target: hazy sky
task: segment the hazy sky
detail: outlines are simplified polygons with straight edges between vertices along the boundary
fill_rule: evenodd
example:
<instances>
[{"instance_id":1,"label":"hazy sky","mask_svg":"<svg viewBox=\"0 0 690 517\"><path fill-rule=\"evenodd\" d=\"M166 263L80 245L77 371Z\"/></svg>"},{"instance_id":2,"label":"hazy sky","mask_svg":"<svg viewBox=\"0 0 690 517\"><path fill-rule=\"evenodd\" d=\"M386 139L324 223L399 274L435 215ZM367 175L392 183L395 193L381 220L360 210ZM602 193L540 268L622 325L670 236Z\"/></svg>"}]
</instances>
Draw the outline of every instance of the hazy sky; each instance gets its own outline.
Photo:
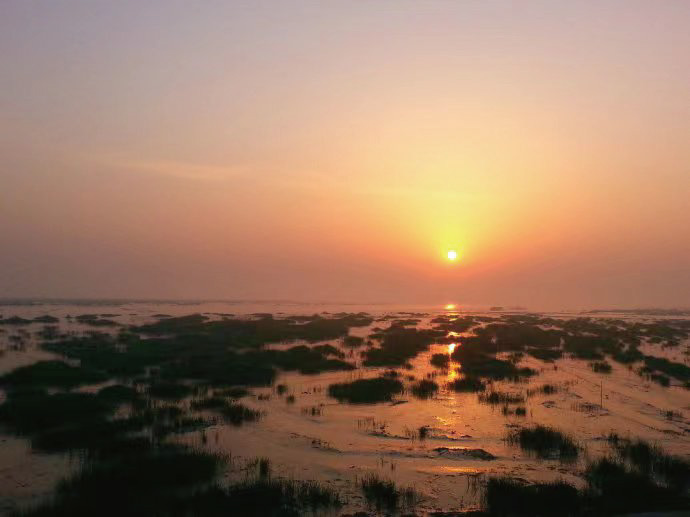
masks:
<instances>
[{"instance_id":1,"label":"hazy sky","mask_svg":"<svg viewBox=\"0 0 690 517\"><path fill-rule=\"evenodd\" d=\"M245 298L495 304L520 304L532 307L690 306L690 1L610 1L299 1L1 0L0 5L0 296ZM463 260L451 265L443 257L448 249L458 249Z\"/></svg>"}]
</instances>

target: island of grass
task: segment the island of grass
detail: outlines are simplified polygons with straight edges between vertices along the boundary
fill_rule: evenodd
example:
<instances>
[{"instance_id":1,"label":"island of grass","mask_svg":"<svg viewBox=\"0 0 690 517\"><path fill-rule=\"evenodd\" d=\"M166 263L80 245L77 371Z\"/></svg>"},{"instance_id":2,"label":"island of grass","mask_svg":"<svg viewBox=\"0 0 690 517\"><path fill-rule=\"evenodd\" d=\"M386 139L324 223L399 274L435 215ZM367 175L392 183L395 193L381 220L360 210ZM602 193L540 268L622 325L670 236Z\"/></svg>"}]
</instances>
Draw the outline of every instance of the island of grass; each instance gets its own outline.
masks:
<instances>
[{"instance_id":1,"label":"island of grass","mask_svg":"<svg viewBox=\"0 0 690 517\"><path fill-rule=\"evenodd\" d=\"M386 377L377 377L379 378L357 380L349 383L341 383L331 384L328 388L328 394L339 401L357 404L363 404L384 402L388 402L392 401L394 395L402 393L404 389L403 384L399 380Z\"/></svg>"}]
</instances>

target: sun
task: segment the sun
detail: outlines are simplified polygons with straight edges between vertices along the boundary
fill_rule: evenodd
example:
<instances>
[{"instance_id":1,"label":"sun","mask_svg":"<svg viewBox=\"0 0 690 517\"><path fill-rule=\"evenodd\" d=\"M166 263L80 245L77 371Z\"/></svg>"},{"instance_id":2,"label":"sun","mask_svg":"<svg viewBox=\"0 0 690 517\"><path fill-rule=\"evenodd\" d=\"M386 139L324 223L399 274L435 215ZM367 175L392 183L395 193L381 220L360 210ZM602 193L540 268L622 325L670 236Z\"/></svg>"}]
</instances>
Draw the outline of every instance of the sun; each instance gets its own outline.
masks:
<instances>
[{"instance_id":1,"label":"sun","mask_svg":"<svg viewBox=\"0 0 690 517\"><path fill-rule=\"evenodd\" d=\"M448 260L453 261L457 260L458 256L458 254L456 250L450 250L447 252L447 256Z\"/></svg>"}]
</instances>

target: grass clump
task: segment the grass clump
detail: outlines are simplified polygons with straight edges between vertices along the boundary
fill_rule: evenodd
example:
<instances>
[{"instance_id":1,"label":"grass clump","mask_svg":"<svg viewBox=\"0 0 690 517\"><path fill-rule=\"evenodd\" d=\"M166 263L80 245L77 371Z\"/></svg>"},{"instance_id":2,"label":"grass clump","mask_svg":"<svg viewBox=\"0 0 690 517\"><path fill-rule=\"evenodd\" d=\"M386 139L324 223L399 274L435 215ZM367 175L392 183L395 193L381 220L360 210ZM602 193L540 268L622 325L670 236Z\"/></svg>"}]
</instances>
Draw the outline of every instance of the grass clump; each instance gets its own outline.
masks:
<instances>
[{"instance_id":1,"label":"grass clump","mask_svg":"<svg viewBox=\"0 0 690 517\"><path fill-rule=\"evenodd\" d=\"M222 408L227 404L227 400L225 398L217 396L211 396L213 397L208 397L197 400L193 400L190 405L193 410L210 410Z\"/></svg>"},{"instance_id":2,"label":"grass clump","mask_svg":"<svg viewBox=\"0 0 690 517\"><path fill-rule=\"evenodd\" d=\"M226 421L236 426L241 425L246 422L253 422L258 420L262 415L260 411L254 410L240 403L228 403L220 411Z\"/></svg>"},{"instance_id":3,"label":"grass clump","mask_svg":"<svg viewBox=\"0 0 690 517\"><path fill-rule=\"evenodd\" d=\"M519 445L521 449L534 453L540 458L552 458L556 457L563 460L567 460L576 458L579 451L577 446L571 438L561 432L549 427L538 425L531 428L524 428L513 432L508 435L508 442L512 445Z\"/></svg>"},{"instance_id":4,"label":"grass clump","mask_svg":"<svg viewBox=\"0 0 690 517\"><path fill-rule=\"evenodd\" d=\"M478 392L486 390L486 386L480 379L472 377L466 377L461 379L456 379L452 381L447 384L448 389L452 390L456 392Z\"/></svg>"},{"instance_id":5,"label":"grass clump","mask_svg":"<svg viewBox=\"0 0 690 517\"><path fill-rule=\"evenodd\" d=\"M596 361L589 364L590 368L596 373L602 373L607 374L611 373L612 369L611 364L605 361Z\"/></svg>"},{"instance_id":6,"label":"grass clump","mask_svg":"<svg viewBox=\"0 0 690 517\"><path fill-rule=\"evenodd\" d=\"M412 385L411 390L413 395L421 399L427 399L433 397L439 388L438 384L431 380L425 379L419 381Z\"/></svg>"},{"instance_id":7,"label":"grass clump","mask_svg":"<svg viewBox=\"0 0 690 517\"><path fill-rule=\"evenodd\" d=\"M479 395L479 400L484 403L493 405L500 404L512 404L523 403L525 399L524 395L516 393L510 393L504 392L492 391L488 393L483 393Z\"/></svg>"},{"instance_id":8,"label":"grass clump","mask_svg":"<svg viewBox=\"0 0 690 517\"><path fill-rule=\"evenodd\" d=\"M457 346L450 357L461 364L461 369L466 375L474 377L496 379L496 380L509 379L516 380L534 375L536 372L529 368L520 368L509 361L505 361L492 356L489 350L496 351L496 346L484 336L476 336L464 339L461 346Z\"/></svg>"},{"instance_id":9,"label":"grass clump","mask_svg":"<svg viewBox=\"0 0 690 517\"><path fill-rule=\"evenodd\" d=\"M149 395L156 398L174 400L178 400L189 396L193 391L191 387L183 384L168 382L156 382L151 384L148 391Z\"/></svg>"},{"instance_id":10,"label":"grass clump","mask_svg":"<svg viewBox=\"0 0 690 517\"><path fill-rule=\"evenodd\" d=\"M382 377L371 379L362 379L347 383L341 383L331 384L328 388L328 395L342 402L343 401L356 404L386 402L391 401L393 396L403 392L403 384L399 380Z\"/></svg>"},{"instance_id":11,"label":"grass clump","mask_svg":"<svg viewBox=\"0 0 690 517\"><path fill-rule=\"evenodd\" d=\"M74 477L59 484L54 498L50 502L24 514L32 516L142 515L146 514L170 515L176 512L180 492L213 480L223 461L222 457L202 452L174 447L166 447L144 454L130 456L123 460L101 463L89 463Z\"/></svg>"},{"instance_id":12,"label":"grass clump","mask_svg":"<svg viewBox=\"0 0 690 517\"><path fill-rule=\"evenodd\" d=\"M343 342L345 346L352 348L356 348L362 346L364 343L364 338L357 336L348 335L343 338Z\"/></svg>"},{"instance_id":13,"label":"grass clump","mask_svg":"<svg viewBox=\"0 0 690 517\"><path fill-rule=\"evenodd\" d=\"M96 395L88 393L61 393L50 395L43 391L33 391L29 392L11 392L9 398L0 408L0 421L20 435L31 434L62 426L68 423L81 422L104 417L114 409L113 403Z\"/></svg>"},{"instance_id":14,"label":"grass clump","mask_svg":"<svg viewBox=\"0 0 690 517\"><path fill-rule=\"evenodd\" d=\"M505 477L493 477L488 480L484 496L484 506L490 515L545 516L572 516L580 514L582 505L580 494L576 488L568 483L561 481L546 483L529 484Z\"/></svg>"},{"instance_id":15,"label":"grass clump","mask_svg":"<svg viewBox=\"0 0 690 517\"><path fill-rule=\"evenodd\" d=\"M446 333L427 329L421 330L414 328L408 328L395 326L378 335L381 339L381 346L377 348L371 348L363 352L364 366L398 366L405 365L409 359L413 358L421 352L428 350L429 346L434 340L442 337Z\"/></svg>"},{"instance_id":16,"label":"grass clump","mask_svg":"<svg viewBox=\"0 0 690 517\"><path fill-rule=\"evenodd\" d=\"M398 488L393 481L381 479L375 474L369 474L360 481L361 488L368 503L375 505L377 509L385 509L389 511L393 511L399 507L407 507L414 506L419 498L417 493L412 488Z\"/></svg>"},{"instance_id":17,"label":"grass clump","mask_svg":"<svg viewBox=\"0 0 690 517\"><path fill-rule=\"evenodd\" d=\"M553 349L545 348L530 348L525 349L526 353L535 358L547 362L552 362L559 359L563 356L563 351L558 348Z\"/></svg>"},{"instance_id":18,"label":"grass clump","mask_svg":"<svg viewBox=\"0 0 690 517\"><path fill-rule=\"evenodd\" d=\"M320 483L313 481L294 481L261 476L257 479L249 480L226 487L214 486L178 502L177 515L199 515L221 517L230 515L255 516L299 516L324 509L341 507L342 502L336 491Z\"/></svg>"},{"instance_id":19,"label":"grass clump","mask_svg":"<svg viewBox=\"0 0 690 517\"><path fill-rule=\"evenodd\" d=\"M628 468L623 464L609 458L603 458L589 465L585 475L589 485L594 513L605 514L619 514L632 512L681 510L690 507L690 500L684 495L678 491L655 483L651 478L640 471Z\"/></svg>"},{"instance_id":20,"label":"grass clump","mask_svg":"<svg viewBox=\"0 0 690 517\"><path fill-rule=\"evenodd\" d=\"M57 387L67 389L82 385L103 382L109 378L101 372L76 366L71 366L62 361L50 360L52 361L42 361L26 366L18 368L0 377L0 383L15 388L38 387Z\"/></svg>"},{"instance_id":21,"label":"grass clump","mask_svg":"<svg viewBox=\"0 0 690 517\"><path fill-rule=\"evenodd\" d=\"M443 369L447 369L449 365L450 361L450 355L443 353L436 353L431 356L430 363L432 366Z\"/></svg>"},{"instance_id":22,"label":"grass clump","mask_svg":"<svg viewBox=\"0 0 690 517\"><path fill-rule=\"evenodd\" d=\"M690 381L690 367L684 364L671 361L667 359L651 356L644 356L645 369L648 371L655 371L665 375L665 376L674 378L682 382Z\"/></svg>"},{"instance_id":23,"label":"grass clump","mask_svg":"<svg viewBox=\"0 0 690 517\"><path fill-rule=\"evenodd\" d=\"M661 447L639 439L635 440L624 439L612 433L607 439L622 460L626 461L639 472L646 476L667 486L681 491L690 486L690 461L665 453Z\"/></svg>"}]
</instances>

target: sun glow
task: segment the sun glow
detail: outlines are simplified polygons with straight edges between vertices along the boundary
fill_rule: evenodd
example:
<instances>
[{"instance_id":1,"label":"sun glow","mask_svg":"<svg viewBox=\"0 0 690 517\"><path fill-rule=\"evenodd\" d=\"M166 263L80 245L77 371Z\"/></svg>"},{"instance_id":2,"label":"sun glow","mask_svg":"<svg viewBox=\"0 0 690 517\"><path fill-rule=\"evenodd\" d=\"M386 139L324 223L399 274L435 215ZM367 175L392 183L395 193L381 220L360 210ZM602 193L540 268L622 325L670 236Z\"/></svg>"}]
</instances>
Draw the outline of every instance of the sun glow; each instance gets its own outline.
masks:
<instances>
[{"instance_id":1,"label":"sun glow","mask_svg":"<svg viewBox=\"0 0 690 517\"><path fill-rule=\"evenodd\" d=\"M447 349L448 355L452 355L453 352L456 346L455 342L450 344L448 344L448 348Z\"/></svg>"},{"instance_id":2,"label":"sun glow","mask_svg":"<svg viewBox=\"0 0 690 517\"><path fill-rule=\"evenodd\" d=\"M447 256L448 260L453 261L457 260L458 256L458 254L456 250L450 250L447 252Z\"/></svg>"},{"instance_id":3,"label":"sun glow","mask_svg":"<svg viewBox=\"0 0 690 517\"><path fill-rule=\"evenodd\" d=\"M455 309L456 307L456 305L451 303L445 306L445 310L451 311Z\"/></svg>"}]
</instances>

